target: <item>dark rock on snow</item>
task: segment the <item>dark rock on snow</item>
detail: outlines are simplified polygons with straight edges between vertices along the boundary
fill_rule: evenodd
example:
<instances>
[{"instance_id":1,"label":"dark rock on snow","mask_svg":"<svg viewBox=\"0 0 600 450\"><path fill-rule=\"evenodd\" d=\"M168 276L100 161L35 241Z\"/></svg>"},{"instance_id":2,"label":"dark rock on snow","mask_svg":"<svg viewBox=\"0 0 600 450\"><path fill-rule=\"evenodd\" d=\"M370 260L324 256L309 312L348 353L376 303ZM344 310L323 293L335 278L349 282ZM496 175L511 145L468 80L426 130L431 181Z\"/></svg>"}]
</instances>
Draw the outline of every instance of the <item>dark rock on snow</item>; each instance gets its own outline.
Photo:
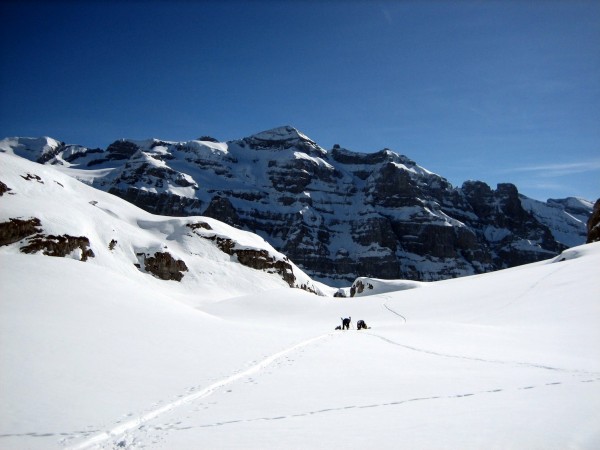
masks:
<instances>
[{"instance_id":1,"label":"dark rock on snow","mask_svg":"<svg viewBox=\"0 0 600 450\"><path fill-rule=\"evenodd\" d=\"M94 257L94 251L90 248L90 243L88 238L84 236L71 236L66 234L58 236L53 235L49 235L42 233L41 222L38 218L33 218L25 220L12 218L7 222L0 223L0 246L9 245L25 240L28 242L20 247L20 252L29 254L41 252L47 256L64 257L71 254L76 250L80 250L80 260L85 261L90 257Z\"/></svg>"},{"instance_id":2,"label":"dark rock on snow","mask_svg":"<svg viewBox=\"0 0 600 450\"><path fill-rule=\"evenodd\" d=\"M6 193L10 192L11 190L7 185L0 181L0 197L4 195Z\"/></svg>"},{"instance_id":3,"label":"dark rock on snow","mask_svg":"<svg viewBox=\"0 0 600 450\"><path fill-rule=\"evenodd\" d=\"M587 243L596 242L600 241L600 198L595 202L593 212L587 224L588 235L587 238Z\"/></svg>"},{"instance_id":4,"label":"dark rock on snow","mask_svg":"<svg viewBox=\"0 0 600 450\"><path fill-rule=\"evenodd\" d=\"M144 255L144 269L148 272L163 280L171 280L180 281L184 276L182 272L187 271L188 269L184 261L173 258L171 254L167 252L157 252L152 256Z\"/></svg>"},{"instance_id":5,"label":"dark rock on snow","mask_svg":"<svg viewBox=\"0 0 600 450\"><path fill-rule=\"evenodd\" d=\"M95 257L94 253L90 247L89 239L84 236L71 236L66 234L58 236L52 235L45 235L40 233L32 237L28 238L28 244L19 250L23 253L36 253L41 251L45 256L64 257L76 250L80 250L80 261L86 261L90 257Z\"/></svg>"},{"instance_id":6,"label":"dark rock on snow","mask_svg":"<svg viewBox=\"0 0 600 450\"><path fill-rule=\"evenodd\" d=\"M0 223L0 246L9 245L18 242L27 237L35 234L41 232L41 221L37 218L33 218L26 220L12 218L7 222Z\"/></svg>"}]
</instances>

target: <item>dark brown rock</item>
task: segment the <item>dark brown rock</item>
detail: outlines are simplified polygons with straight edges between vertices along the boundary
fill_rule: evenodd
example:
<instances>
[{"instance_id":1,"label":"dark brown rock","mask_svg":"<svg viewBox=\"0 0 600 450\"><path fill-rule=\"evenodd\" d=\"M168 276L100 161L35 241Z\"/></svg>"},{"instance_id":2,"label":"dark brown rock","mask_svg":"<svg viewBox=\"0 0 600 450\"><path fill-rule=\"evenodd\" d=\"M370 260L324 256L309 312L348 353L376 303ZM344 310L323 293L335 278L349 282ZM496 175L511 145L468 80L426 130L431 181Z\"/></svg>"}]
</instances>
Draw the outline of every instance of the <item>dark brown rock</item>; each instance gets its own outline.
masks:
<instances>
[{"instance_id":1,"label":"dark brown rock","mask_svg":"<svg viewBox=\"0 0 600 450\"><path fill-rule=\"evenodd\" d=\"M30 254L40 252L47 256L64 257L68 255L77 249L81 249L81 261L86 261L90 257L95 257L94 253L90 247L89 239L83 235L78 237L67 235L56 236L54 235L45 235L40 233L28 239L28 244L20 249L22 253Z\"/></svg>"},{"instance_id":2,"label":"dark brown rock","mask_svg":"<svg viewBox=\"0 0 600 450\"><path fill-rule=\"evenodd\" d=\"M170 280L181 281L184 275L181 273L188 270L187 266L183 260L176 260L169 252L157 252L152 256L148 257L144 254L144 266L146 271L163 280Z\"/></svg>"},{"instance_id":3,"label":"dark brown rock","mask_svg":"<svg viewBox=\"0 0 600 450\"><path fill-rule=\"evenodd\" d=\"M40 232L41 223L39 219L35 218L24 220L11 218L8 222L0 223L0 246L8 245L19 241L27 237Z\"/></svg>"},{"instance_id":4,"label":"dark brown rock","mask_svg":"<svg viewBox=\"0 0 600 450\"><path fill-rule=\"evenodd\" d=\"M357 294L364 292L365 288L372 289L373 289L373 285L369 283L366 284L361 281L363 280L356 280L351 287L350 292L351 297L353 297Z\"/></svg>"},{"instance_id":5,"label":"dark brown rock","mask_svg":"<svg viewBox=\"0 0 600 450\"><path fill-rule=\"evenodd\" d=\"M592 215L589 220L587 224L588 235L587 238L587 243L590 243L600 241L600 198L595 202Z\"/></svg>"},{"instance_id":6,"label":"dark brown rock","mask_svg":"<svg viewBox=\"0 0 600 450\"><path fill-rule=\"evenodd\" d=\"M212 230L212 228L208 223L204 222L196 222L185 225L189 228L193 230L199 229Z\"/></svg>"},{"instance_id":7,"label":"dark brown rock","mask_svg":"<svg viewBox=\"0 0 600 450\"><path fill-rule=\"evenodd\" d=\"M294 274L292 266L287 258L279 259L271 255L267 250L263 249L236 248L238 244L234 240L217 236L209 236L196 233L198 236L215 242L218 248L225 253L236 258L239 263L250 268L267 272L276 273L292 288L297 287L308 291L313 292L307 285L296 286L296 278ZM193 229L204 228L201 223L187 225Z\"/></svg>"},{"instance_id":8,"label":"dark brown rock","mask_svg":"<svg viewBox=\"0 0 600 450\"><path fill-rule=\"evenodd\" d=\"M210 203L202 215L214 218L232 226L239 224L240 220L238 215L230 200L227 198L219 196L214 196Z\"/></svg>"},{"instance_id":9,"label":"dark brown rock","mask_svg":"<svg viewBox=\"0 0 600 450\"><path fill-rule=\"evenodd\" d=\"M6 193L11 191L11 190L7 185L0 181L0 196L3 196L5 192Z\"/></svg>"},{"instance_id":10,"label":"dark brown rock","mask_svg":"<svg viewBox=\"0 0 600 450\"><path fill-rule=\"evenodd\" d=\"M40 177L38 175L34 174L27 173L27 175L25 176L21 175L22 178L27 181L36 181L42 184L44 184L44 183Z\"/></svg>"}]
</instances>

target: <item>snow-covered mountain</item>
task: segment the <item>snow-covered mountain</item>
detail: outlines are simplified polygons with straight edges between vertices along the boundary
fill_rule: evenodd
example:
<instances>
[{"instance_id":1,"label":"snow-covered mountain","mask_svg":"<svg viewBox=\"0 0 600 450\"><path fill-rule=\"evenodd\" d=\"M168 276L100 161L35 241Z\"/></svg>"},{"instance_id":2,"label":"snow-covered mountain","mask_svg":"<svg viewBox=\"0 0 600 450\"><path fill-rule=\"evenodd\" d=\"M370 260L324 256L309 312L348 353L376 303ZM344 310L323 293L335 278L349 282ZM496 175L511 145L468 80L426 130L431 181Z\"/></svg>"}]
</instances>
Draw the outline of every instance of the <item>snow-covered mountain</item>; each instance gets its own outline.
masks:
<instances>
[{"instance_id":1,"label":"snow-covered mountain","mask_svg":"<svg viewBox=\"0 0 600 450\"><path fill-rule=\"evenodd\" d=\"M600 313L599 242L571 248L553 259L487 274L437 282L392 281L361 277L353 286L358 297L341 299L289 288L291 269L297 283L328 293L258 237L205 217L180 218L151 215L120 199L82 184L52 168L6 154L0 156L0 210L2 227L0 253L0 448L8 450L35 449L161 449L234 448L253 449L408 448L412 449L553 448L591 449L600 447ZM240 264L245 257L276 265L257 269ZM342 317L352 317L350 331L334 331ZM354 325L362 318L370 329L356 331Z\"/></svg>"},{"instance_id":2,"label":"snow-covered mountain","mask_svg":"<svg viewBox=\"0 0 600 450\"><path fill-rule=\"evenodd\" d=\"M86 185L58 170L61 166L41 165L11 154L0 154L0 446L3 450L40 449L174 449L221 448L268 449L295 448L328 449L332 447L392 449L570 448L591 449L600 447L599 277L600 242L574 247L549 260L491 273L437 282L421 282L360 277L352 286L356 298L333 298L334 290L315 282L260 237L205 216L173 217L152 215L119 198ZM120 170L104 168L97 171L84 170L78 175L93 184ZM351 331L334 331L342 317L351 317ZM365 320L369 329L356 331L357 320ZM50 157L49 146L41 140L39 150Z\"/></svg>"},{"instance_id":3,"label":"snow-covered mountain","mask_svg":"<svg viewBox=\"0 0 600 450\"><path fill-rule=\"evenodd\" d=\"M198 298L219 299L225 285L229 296L236 292L240 295L284 286L300 288L321 294L320 284L314 282L290 260L257 235L237 229L209 217L192 217L178 218L152 215L119 198L88 186L58 171L55 166L43 166L6 153L0 155L0 252L61 256L85 262L90 265L99 266L150 285L171 283L173 294L195 290Z\"/></svg>"},{"instance_id":4,"label":"snow-covered mountain","mask_svg":"<svg viewBox=\"0 0 600 450\"><path fill-rule=\"evenodd\" d=\"M105 150L65 144L49 138L7 138L0 142L0 151L16 154L41 163L55 165L67 173L97 188L119 196L152 213L173 216L203 215L217 219L237 228L257 233L315 279L339 286L349 285L358 276L429 281L485 272L552 257L565 248L585 242L587 217L591 214L591 203L577 199L554 200L544 203L521 196L513 184L500 184L495 191L483 182L471 181L458 188L404 156L387 149L371 154L355 152L336 146L328 152L294 127L285 126L229 142L218 142L211 137L185 142L118 140Z\"/></svg>"},{"instance_id":5,"label":"snow-covered mountain","mask_svg":"<svg viewBox=\"0 0 600 450\"><path fill-rule=\"evenodd\" d=\"M559 242L570 247L580 245L586 241L587 231L585 225L582 229L582 224L586 225L591 215L593 208L593 203L584 199L571 197L564 199L549 199L545 203L520 195L523 208L531 213L539 222L545 224L551 231L555 239Z\"/></svg>"}]
</instances>

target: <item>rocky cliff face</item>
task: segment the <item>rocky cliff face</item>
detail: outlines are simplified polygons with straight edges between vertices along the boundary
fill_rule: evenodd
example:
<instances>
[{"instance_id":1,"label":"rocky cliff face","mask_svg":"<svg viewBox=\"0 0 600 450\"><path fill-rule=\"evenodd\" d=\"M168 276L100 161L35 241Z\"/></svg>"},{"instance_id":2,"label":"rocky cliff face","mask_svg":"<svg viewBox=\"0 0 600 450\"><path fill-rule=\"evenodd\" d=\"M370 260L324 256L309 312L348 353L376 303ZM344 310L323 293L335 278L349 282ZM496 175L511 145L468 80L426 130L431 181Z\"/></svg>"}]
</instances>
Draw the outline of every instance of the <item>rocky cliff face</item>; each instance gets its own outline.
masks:
<instances>
[{"instance_id":1,"label":"rocky cliff face","mask_svg":"<svg viewBox=\"0 0 600 450\"><path fill-rule=\"evenodd\" d=\"M65 145L53 140L35 142L37 151L18 139L1 141L0 148L44 163L79 169L74 175L98 188L119 196L152 213L164 215L204 215L259 234L313 277L334 285L347 285L358 276L435 280L485 272L552 257L567 246L585 242L587 216L591 215L591 204L575 199L545 204L520 196L515 185L501 184L494 190L483 182L471 181L457 189L442 177L428 171L410 159L387 149L371 154L358 153L336 146L328 152L298 130L288 126L260 133L243 139L222 143L211 139L180 142L119 140L103 151ZM578 215L567 213L567 208L579 208Z\"/></svg>"},{"instance_id":2,"label":"rocky cliff face","mask_svg":"<svg viewBox=\"0 0 600 450\"><path fill-rule=\"evenodd\" d=\"M587 229L588 233L586 242L588 243L600 241L600 199L598 199L594 205L593 214L591 215L587 224Z\"/></svg>"}]
</instances>

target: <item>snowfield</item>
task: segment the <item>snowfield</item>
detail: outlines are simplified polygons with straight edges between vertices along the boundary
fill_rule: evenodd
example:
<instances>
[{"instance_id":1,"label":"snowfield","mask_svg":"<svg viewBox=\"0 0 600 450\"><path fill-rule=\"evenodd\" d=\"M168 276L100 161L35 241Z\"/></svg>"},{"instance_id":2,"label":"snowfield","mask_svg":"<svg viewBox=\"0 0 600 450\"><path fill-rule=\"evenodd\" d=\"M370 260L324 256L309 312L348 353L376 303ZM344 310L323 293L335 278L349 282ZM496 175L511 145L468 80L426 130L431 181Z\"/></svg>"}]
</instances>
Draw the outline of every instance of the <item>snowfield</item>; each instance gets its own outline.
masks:
<instances>
[{"instance_id":1,"label":"snowfield","mask_svg":"<svg viewBox=\"0 0 600 450\"><path fill-rule=\"evenodd\" d=\"M319 285L322 296L289 287L275 275L243 266L208 242L182 233L182 219L152 216L115 197L93 189L49 167L34 164L12 155L0 155L1 181L12 190L0 196L0 219L39 217L45 232L86 234L96 255L83 263L77 254L64 258L21 254L16 244L0 247L0 448L5 449L199 449L329 449L333 447L395 449L598 449L600 442L600 242L572 248L552 260L493 273L429 283L361 279L374 286L356 298L333 298L333 291ZM135 268L133 248L166 247L190 266L181 282L160 280ZM236 238L239 245L269 248L261 239L212 221L217 232ZM353 327L347 331L334 331L341 318L351 316ZM354 325L362 318L371 329L357 331ZM106 247L113 235L119 243L114 251ZM37 174L44 184L20 175Z\"/></svg>"}]
</instances>

